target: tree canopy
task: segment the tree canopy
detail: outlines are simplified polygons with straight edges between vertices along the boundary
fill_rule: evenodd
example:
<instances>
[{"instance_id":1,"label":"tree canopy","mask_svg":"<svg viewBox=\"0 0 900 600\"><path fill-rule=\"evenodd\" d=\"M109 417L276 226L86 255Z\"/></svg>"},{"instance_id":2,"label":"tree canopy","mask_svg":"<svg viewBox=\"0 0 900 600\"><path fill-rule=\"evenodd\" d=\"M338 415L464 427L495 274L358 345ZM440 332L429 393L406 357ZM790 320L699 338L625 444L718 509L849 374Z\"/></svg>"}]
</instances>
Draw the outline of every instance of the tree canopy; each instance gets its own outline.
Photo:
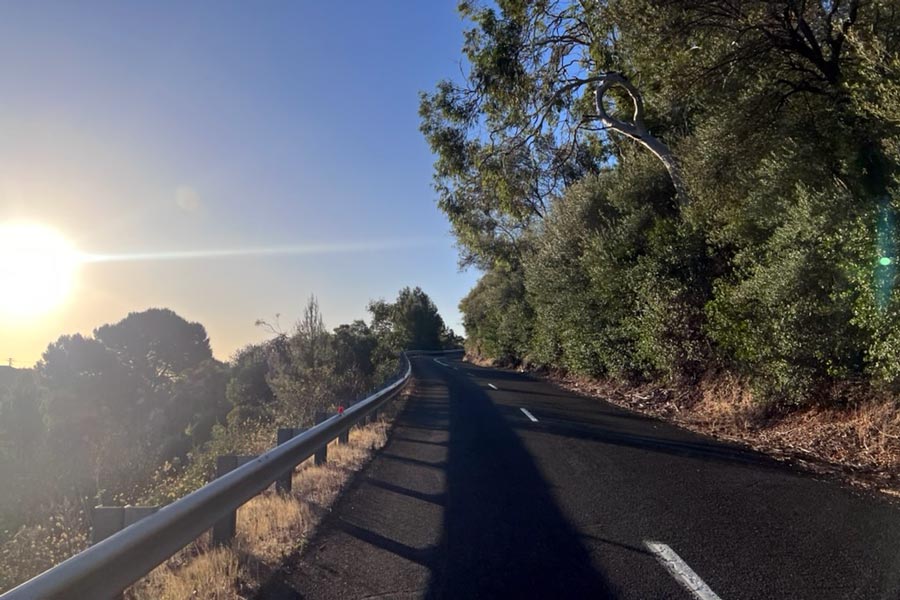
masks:
<instances>
[{"instance_id":1,"label":"tree canopy","mask_svg":"<svg viewBox=\"0 0 900 600\"><path fill-rule=\"evenodd\" d=\"M372 327L375 332L383 336L392 348L410 350L436 350L444 348L450 340L451 335L431 298L420 287L412 288L407 287L402 289L394 302L379 300L370 303L368 309L372 316Z\"/></svg>"},{"instance_id":2,"label":"tree canopy","mask_svg":"<svg viewBox=\"0 0 900 600\"><path fill-rule=\"evenodd\" d=\"M459 242L462 264L479 266L486 275L461 304L470 348L488 355L561 367L588 374L633 377L693 377L712 369L731 369L750 379L761 397L798 403L851 381L870 386L897 385L898 315L895 217L900 166L900 13L891 1L779 1L609 0L573 3L560 0L502 0L489 3L461 2L460 14L469 24L463 48L463 78L443 81L420 99L421 129L436 155L434 174L439 207L446 213Z\"/></svg>"}]
</instances>

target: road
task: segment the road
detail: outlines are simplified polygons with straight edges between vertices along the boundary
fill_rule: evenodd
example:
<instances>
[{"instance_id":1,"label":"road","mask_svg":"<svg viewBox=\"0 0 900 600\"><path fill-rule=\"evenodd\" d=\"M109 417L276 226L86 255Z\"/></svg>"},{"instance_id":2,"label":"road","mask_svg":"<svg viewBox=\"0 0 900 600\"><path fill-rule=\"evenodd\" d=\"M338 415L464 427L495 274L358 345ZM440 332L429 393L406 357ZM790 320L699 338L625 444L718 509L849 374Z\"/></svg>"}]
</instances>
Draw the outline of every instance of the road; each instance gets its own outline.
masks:
<instances>
[{"instance_id":1,"label":"road","mask_svg":"<svg viewBox=\"0 0 900 600\"><path fill-rule=\"evenodd\" d=\"M288 558L282 570L268 582L260 597L323 599L352 598L570 598L872 599L900 597L900 509L889 500L800 473L765 456L707 438L517 373L476 367L447 357L414 358L415 391L400 414L388 444L355 479L304 552Z\"/></svg>"}]
</instances>

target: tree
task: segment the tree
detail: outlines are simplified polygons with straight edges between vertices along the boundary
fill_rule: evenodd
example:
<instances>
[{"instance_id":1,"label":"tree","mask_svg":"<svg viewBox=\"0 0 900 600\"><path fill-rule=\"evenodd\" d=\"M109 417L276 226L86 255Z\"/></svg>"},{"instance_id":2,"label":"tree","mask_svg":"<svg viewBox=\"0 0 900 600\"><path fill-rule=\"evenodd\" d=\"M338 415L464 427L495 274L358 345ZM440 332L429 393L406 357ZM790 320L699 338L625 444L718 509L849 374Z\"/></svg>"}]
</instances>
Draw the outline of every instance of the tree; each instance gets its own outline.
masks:
<instances>
[{"instance_id":1,"label":"tree","mask_svg":"<svg viewBox=\"0 0 900 600\"><path fill-rule=\"evenodd\" d=\"M47 499L47 489L55 483L47 475L50 471L45 450L46 432L41 405L40 393L31 370L8 369L0 381L0 480L4 481L0 489L0 530L15 530L28 514Z\"/></svg>"},{"instance_id":2,"label":"tree","mask_svg":"<svg viewBox=\"0 0 900 600\"><path fill-rule=\"evenodd\" d=\"M193 367L182 371L181 376L174 384L171 395L164 411L168 437L161 442L160 456L164 459L182 455L192 447L196 447L208 440L215 423L223 423L232 407L227 399L226 388L229 382L229 370L226 365L214 359L208 359Z\"/></svg>"},{"instance_id":3,"label":"tree","mask_svg":"<svg viewBox=\"0 0 900 600\"><path fill-rule=\"evenodd\" d=\"M372 331L364 321L356 320L350 324L343 324L333 330L332 341L335 382L338 397L351 399L367 391L378 382L373 381L377 368L375 362L378 340Z\"/></svg>"},{"instance_id":4,"label":"tree","mask_svg":"<svg viewBox=\"0 0 900 600\"><path fill-rule=\"evenodd\" d=\"M381 300L370 302L368 309L372 316L372 328L385 342L389 346L397 351L405 349L428 350L441 349L446 332L446 328L437 308L428 295L420 287L412 288L406 287L401 290L396 300L392 303Z\"/></svg>"},{"instance_id":5,"label":"tree","mask_svg":"<svg viewBox=\"0 0 900 600\"><path fill-rule=\"evenodd\" d=\"M40 402L40 397L32 371L21 371L4 386L0 387L0 452L17 461L24 461L44 442L45 428Z\"/></svg>"},{"instance_id":6,"label":"tree","mask_svg":"<svg viewBox=\"0 0 900 600\"><path fill-rule=\"evenodd\" d=\"M144 425L147 414L141 393L141 385L130 368L120 362L117 355L97 340L76 334L62 336L49 346L35 367L41 384L47 391L44 407L50 440L67 483L83 492L94 493L103 489L125 470L143 463L142 456L146 439Z\"/></svg>"},{"instance_id":7,"label":"tree","mask_svg":"<svg viewBox=\"0 0 900 600\"><path fill-rule=\"evenodd\" d=\"M176 409L170 404L185 398L184 394L173 396L173 388L183 378L186 371L196 368L204 362L213 359L210 344L205 328L201 324L189 322L169 309L152 309L132 313L118 323L104 325L94 330L94 338L115 354L121 364L127 367L136 379L139 387L132 392L141 399L144 422L143 431L149 443L159 445L164 438L169 440L181 436L188 425L187 409ZM169 418L175 414L185 416L174 421Z\"/></svg>"},{"instance_id":8,"label":"tree","mask_svg":"<svg viewBox=\"0 0 900 600\"><path fill-rule=\"evenodd\" d=\"M833 137L836 126L858 149L856 176L867 179L868 194L884 195L884 149L872 141L886 135L885 124L853 104L859 89L868 96L880 80L859 67L867 57L879 56L880 76L889 75L890 56L897 51L898 12L887 2L840 0L834 2L695 0L592 2L571 3L560 0L508 0L484 5L468 1L460 3L460 14L472 22L462 51L468 66L464 82L441 81L434 93L421 95L421 128L437 157L435 179L439 206L448 216L461 246L463 263L489 267L495 260L507 264L521 257L523 233L546 216L551 199L569 185L620 156L625 147L607 132L614 131L642 144L664 162L679 197L686 198L691 178L684 179L677 155L681 139L715 121L706 144L730 148L729 160L754 161L768 153L772 137L785 130L784 112L806 113L803 126L830 112L829 124L812 128L815 136L820 128ZM708 168L711 183L720 179ZM616 116L632 109L632 117ZM611 109L603 100L611 94Z\"/></svg>"},{"instance_id":9,"label":"tree","mask_svg":"<svg viewBox=\"0 0 900 600\"><path fill-rule=\"evenodd\" d=\"M270 374L270 365L271 343L248 345L238 351L232 360L231 374L226 387L226 399L235 412L235 418L245 418L249 416L259 417L275 401L275 395L268 382Z\"/></svg>"},{"instance_id":10,"label":"tree","mask_svg":"<svg viewBox=\"0 0 900 600\"><path fill-rule=\"evenodd\" d=\"M460 301L459 307L464 316L463 323L466 333L466 350L477 356L499 359L506 362L519 362L530 354L530 344L534 323L533 308L527 300L522 269L508 270L498 267L484 274L473 289Z\"/></svg>"},{"instance_id":11,"label":"tree","mask_svg":"<svg viewBox=\"0 0 900 600\"><path fill-rule=\"evenodd\" d=\"M124 319L115 324L101 326L94 331L94 337L117 354L122 362L131 368L155 389L169 382L186 369L195 367L205 360L212 358L210 343L205 329L201 324L188 322L171 310L153 308L139 313L131 313Z\"/></svg>"},{"instance_id":12,"label":"tree","mask_svg":"<svg viewBox=\"0 0 900 600\"><path fill-rule=\"evenodd\" d=\"M304 309L303 315L290 336L280 336L273 341L275 346L270 356L271 366L267 380L279 405L278 413L286 425L295 426L299 424L312 425L316 411L327 409L337 401L332 383L334 375L330 335L325 327L318 301L315 296L310 296Z\"/></svg>"}]
</instances>

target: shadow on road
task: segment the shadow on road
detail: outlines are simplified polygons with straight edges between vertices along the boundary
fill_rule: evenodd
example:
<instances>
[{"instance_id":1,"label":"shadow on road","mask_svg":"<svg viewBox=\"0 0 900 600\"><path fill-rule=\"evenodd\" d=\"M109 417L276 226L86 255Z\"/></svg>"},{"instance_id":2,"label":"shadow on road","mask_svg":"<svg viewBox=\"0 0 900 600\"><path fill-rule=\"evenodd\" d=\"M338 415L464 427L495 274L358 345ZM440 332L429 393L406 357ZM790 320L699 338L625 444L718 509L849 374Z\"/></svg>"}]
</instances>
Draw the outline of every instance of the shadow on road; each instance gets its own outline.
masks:
<instances>
[{"instance_id":1,"label":"shadow on road","mask_svg":"<svg viewBox=\"0 0 900 600\"><path fill-rule=\"evenodd\" d=\"M466 379L450 378L450 439L446 470L447 496L442 539L435 552L427 598L605 598L615 596L607 581L594 567L577 533L567 521L552 498L549 487L509 423L481 388Z\"/></svg>"},{"instance_id":2,"label":"shadow on road","mask_svg":"<svg viewBox=\"0 0 900 600\"><path fill-rule=\"evenodd\" d=\"M579 535L567 521L553 499L549 487L510 424L484 391L467 378L441 372L437 365L419 365L415 393L397 419L394 432L386 448L353 481L302 555L294 552L269 579L256 598L292 599L375 596L422 597L431 599L482 598L607 598L615 596L604 576L596 570Z\"/></svg>"},{"instance_id":3,"label":"shadow on road","mask_svg":"<svg viewBox=\"0 0 900 600\"><path fill-rule=\"evenodd\" d=\"M710 461L759 468L789 470L786 465L766 455L738 446L707 438L663 424L659 428L659 435L646 435L647 426L640 427L641 434L636 427L620 420L588 417L578 421L554 418L555 409L551 408L542 412L533 406L530 410L541 417L538 423L532 423L520 418L515 407L507 406L502 408L508 417L516 416L517 428L529 429L563 437L593 441L601 443L665 454L702 461Z\"/></svg>"}]
</instances>

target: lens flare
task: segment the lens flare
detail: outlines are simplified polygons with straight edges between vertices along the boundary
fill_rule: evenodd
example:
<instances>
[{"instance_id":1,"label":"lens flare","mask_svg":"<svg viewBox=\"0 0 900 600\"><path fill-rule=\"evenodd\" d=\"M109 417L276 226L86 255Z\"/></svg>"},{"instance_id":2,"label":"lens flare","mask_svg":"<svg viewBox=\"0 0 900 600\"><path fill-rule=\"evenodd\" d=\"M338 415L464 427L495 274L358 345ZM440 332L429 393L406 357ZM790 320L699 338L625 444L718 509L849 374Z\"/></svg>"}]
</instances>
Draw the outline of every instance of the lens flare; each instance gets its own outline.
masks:
<instances>
[{"instance_id":1,"label":"lens flare","mask_svg":"<svg viewBox=\"0 0 900 600\"><path fill-rule=\"evenodd\" d=\"M336 254L348 253L373 252L397 249L409 249L444 243L440 240L428 239L399 239L393 240L301 244L278 246L188 250L153 251L112 254L81 254L81 261L95 263L112 262L192 260L251 257Z\"/></svg>"},{"instance_id":2,"label":"lens flare","mask_svg":"<svg viewBox=\"0 0 900 600\"><path fill-rule=\"evenodd\" d=\"M879 205L877 221L877 246L876 251L879 258L874 270L875 298L878 308L884 310L888 307L893 291L896 272L896 266L894 258L896 254L894 219L894 213L888 198L883 198Z\"/></svg>"}]
</instances>

